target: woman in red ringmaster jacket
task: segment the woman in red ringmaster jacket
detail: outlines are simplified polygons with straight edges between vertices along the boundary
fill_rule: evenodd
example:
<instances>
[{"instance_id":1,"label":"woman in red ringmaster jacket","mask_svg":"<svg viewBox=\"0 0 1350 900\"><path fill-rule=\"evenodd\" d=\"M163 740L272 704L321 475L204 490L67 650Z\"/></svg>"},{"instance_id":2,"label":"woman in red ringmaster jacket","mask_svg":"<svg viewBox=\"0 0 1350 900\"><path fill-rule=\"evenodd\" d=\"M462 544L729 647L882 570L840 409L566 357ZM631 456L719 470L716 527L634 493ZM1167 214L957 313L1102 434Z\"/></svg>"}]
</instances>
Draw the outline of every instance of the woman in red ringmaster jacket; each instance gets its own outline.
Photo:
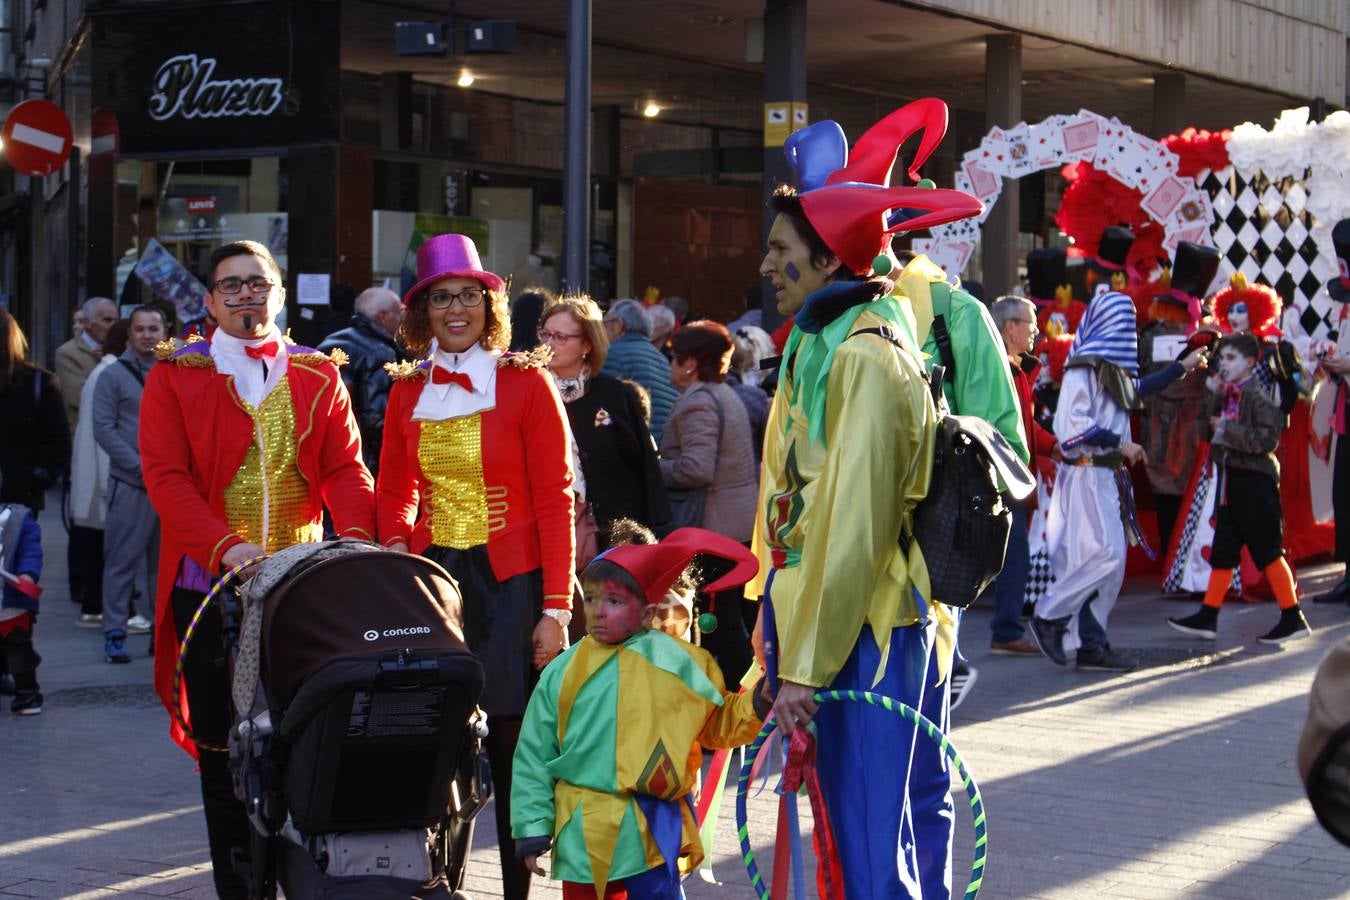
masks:
<instances>
[{"instance_id":1,"label":"woman in red ringmaster jacket","mask_svg":"<svg viewBox=\"0 0 1350 900\"><path fill-rule=\"evenodd\" d=\"M509 807L512 757L535 672L563 650L570 617L574 545L572 480L565 412L546 366L548 351L509 354L510 320L503 278L483 270L474 243L464 235L446 234L430 238L418 250L418 281L403 298L407 310L400 337L415 355L432 354L424 361L391 367L394 379L387 407L377 489L377 517L381 542L394 549L416 551L442 565L457 581L463 595L465 640L482 662L486 676L481 705L489 717L488 747L495 791L498 838L506 897L526 897L530 874L515 858Z\"/></svg>"}]
</instances>

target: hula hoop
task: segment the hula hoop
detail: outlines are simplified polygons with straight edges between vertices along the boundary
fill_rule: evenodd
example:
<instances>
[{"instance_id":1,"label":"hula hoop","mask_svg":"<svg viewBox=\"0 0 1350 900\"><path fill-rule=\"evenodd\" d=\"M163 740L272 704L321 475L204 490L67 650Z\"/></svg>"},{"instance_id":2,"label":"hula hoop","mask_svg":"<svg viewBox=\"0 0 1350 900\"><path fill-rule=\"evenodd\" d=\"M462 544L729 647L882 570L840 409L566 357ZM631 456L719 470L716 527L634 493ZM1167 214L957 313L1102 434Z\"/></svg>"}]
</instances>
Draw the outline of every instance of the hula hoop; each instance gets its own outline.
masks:
<instances>
[{"instance_id":1,"label":"hula hoop","mask_svg":"<svg viewBox=\"0 0 1350 900\"><path fill-rule=\"evenodd\" d=\"M862 691L822 691L813 694L813 700L818 703L849 701L873 705L899 715L911 722L936 743L958 773L969 798L976 838L970 879L963 900L975 900L981 885L987 852L987 830L982 799L977 785L954 748L943 733L929 720L911 707L889 697ZM769 900L770 892L759 871L750 842L747 824L747 793L754 763L762 746L777 727L777 723L770 719L747 749L737 786L736 807L737 833L745 866L752 886L761 900Z\"/></svg>"},{"instance_id":2,"label":"hula hoop","mask_svg":"<svg viewBox=\"0 0 1350 900\"><path fill-rule=\"evenodd\" d=\"M172 688L172 715L189 740L193 741L200 749L219 752L228 752L229 747L196 740L190 727L182 714L181 701L181 690L186 657L190 643L206 611L219 596L223 589L235 579L241 571L265 559L265 556L258 556L228 570L211 588L204 597L189 622L180 645L174 673Z\"/></svg>"}]
</instances>

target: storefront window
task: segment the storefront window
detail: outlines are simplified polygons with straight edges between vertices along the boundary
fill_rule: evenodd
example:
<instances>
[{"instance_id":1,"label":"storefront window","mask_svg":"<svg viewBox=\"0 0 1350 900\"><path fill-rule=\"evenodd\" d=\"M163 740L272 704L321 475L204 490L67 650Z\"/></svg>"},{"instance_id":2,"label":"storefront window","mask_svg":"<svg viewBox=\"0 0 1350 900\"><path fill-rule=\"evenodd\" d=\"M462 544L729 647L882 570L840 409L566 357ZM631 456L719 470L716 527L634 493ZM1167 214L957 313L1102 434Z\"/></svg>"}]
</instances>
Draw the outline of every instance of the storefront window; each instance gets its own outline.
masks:
<instances>
[{"instance_id":1,"label":"storefront window","mask_svg":"<svg viewBox=\"0 0 1350 900\"><path fill-rule=\"evenodd\" d=\"M275 156L239 159L155 162L123 161L118 164L118 223L116 239L121 253L117 268L117 291L124 306L148 300L149 295L132 275L136 263L155 241L203 285L210 280L209 259L212 252L226 242L251 239L266 246L286 272L290 222L287 213L286 158Z\"/></svg>"}]
</instances>

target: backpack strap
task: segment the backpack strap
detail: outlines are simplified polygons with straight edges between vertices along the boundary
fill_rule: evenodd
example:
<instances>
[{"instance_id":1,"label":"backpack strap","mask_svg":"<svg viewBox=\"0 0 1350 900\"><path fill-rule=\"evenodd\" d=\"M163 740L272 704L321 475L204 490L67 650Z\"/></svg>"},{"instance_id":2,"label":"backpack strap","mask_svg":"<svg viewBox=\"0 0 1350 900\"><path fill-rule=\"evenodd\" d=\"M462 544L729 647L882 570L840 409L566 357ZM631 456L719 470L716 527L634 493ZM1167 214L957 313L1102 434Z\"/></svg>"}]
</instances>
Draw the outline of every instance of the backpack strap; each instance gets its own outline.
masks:
<instances>
[{"instance_id":1,"label":"backpack strap","mask_svg":"<svg viewBox=\"0 0 1350 900\"><path fill-rule=\"evenodd\" d=\"M137 367L127 360L118 358L117 362L122 366L135 378L143 389L145 386L145 378Z\"/></svg>"},{"instance_id":2,"label":"backpack strap","mask_svg":"<svg viewBox=\"0 0 1350 900\"><path fill-rule=\"evenodd\" d=\"M947 414L947 408L944 394L941 387L946 371L945 365L937 365L930 371L925 372L924 377L929 389L930 395L941 416ZM862 334L872 334L877 335L903 349L903 345L894 329L889 326L880 326L860 329L851 333L849 338Z\"/></svg>"},{"instance_id":3,"label":"backpack strap","mask_svg":"<svg viewBox=\"0 0 1350 900\"><path fill-rule=\"evenodd\" d=\"M944 379L954 381L956 368L951 338L945 319L951 308L951 287L945 282L937 281L929 284L934 316L932 327L932 332L939 351L940 360L944 369L944 374L935 380L940 382Z\"/></svg>"}]
</instances>

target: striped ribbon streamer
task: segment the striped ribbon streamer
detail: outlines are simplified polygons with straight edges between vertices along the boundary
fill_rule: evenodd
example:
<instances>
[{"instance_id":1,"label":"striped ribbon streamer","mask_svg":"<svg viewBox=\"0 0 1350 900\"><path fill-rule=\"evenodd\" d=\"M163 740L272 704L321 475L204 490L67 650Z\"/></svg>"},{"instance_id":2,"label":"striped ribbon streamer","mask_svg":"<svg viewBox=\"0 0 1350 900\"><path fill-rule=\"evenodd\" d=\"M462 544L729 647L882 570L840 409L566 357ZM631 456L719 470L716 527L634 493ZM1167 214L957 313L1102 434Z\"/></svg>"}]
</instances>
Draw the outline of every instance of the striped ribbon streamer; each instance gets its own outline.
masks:
<instances>
[{"instance_id":1,"label":"striped ribbon streamer","mask_svg":"<svg viewBox=\"0 0 1350 900\"><path fill-rule=\"evenodd\" d=\"M957 772L969 799L975 831L974 858L964 900L976 900L982 882L987 854L987 828L982 798L978 786L948 739L932 722L912 708L892 698L868 692L852 691L821 691L813 695L814 702L852 702L865 703L903 717L912 723L938 746ZM777 724L771 717L747 749L737 786L736 805L737 832L743 859L752 887L760 900L770 900L771 893L760 872L751 846L747 821L747 793L756 759L762 747L772 733L777 730Z\"/></svg>"}]
</instances>

